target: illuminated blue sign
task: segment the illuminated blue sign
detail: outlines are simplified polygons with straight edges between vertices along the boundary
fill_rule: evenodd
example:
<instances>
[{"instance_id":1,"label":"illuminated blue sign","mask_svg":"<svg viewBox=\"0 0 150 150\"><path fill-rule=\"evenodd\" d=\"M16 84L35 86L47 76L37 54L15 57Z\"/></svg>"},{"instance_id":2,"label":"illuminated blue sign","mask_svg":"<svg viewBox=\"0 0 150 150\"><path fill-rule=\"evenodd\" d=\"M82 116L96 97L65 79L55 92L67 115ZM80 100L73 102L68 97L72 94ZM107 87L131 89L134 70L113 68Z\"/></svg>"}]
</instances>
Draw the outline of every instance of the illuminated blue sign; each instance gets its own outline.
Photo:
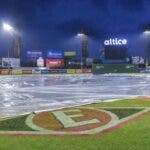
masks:
<instances>
[{"instance_id":1,"label":"illuminated blue sign","mask_svg":"<svg viewBox=\"0 0 150 150\"><path fill-rule=\"evenodd\" d=\"M61 50L48 50L47 54L47 58L64 58L64 52Z\"/></svg>"},{"instance_id":2,"label":"illuminated blue sign","mask_svg":"<svg viewBox=\"0 0 150 150\"><path fill-rule=\"evenodd\" d=\"M30 59L39 59L37 58L42 57L42 55L43 55L41 51L27 51L27 58Z\"/></svg>"},{"instance_id":3,"label":"illuminated blue sign","mask_svg":"<svg viewBox=\"0 0 150 150\"><path fill-rule=\"evenodd\" d=\"M112 39L111 38L109 39L104 41L104 45L106 46L115 45L119 45L117 46L122 45L127 45L128 42L127 39L120 39L116 38Z\"/></svg>"}]
</instances>

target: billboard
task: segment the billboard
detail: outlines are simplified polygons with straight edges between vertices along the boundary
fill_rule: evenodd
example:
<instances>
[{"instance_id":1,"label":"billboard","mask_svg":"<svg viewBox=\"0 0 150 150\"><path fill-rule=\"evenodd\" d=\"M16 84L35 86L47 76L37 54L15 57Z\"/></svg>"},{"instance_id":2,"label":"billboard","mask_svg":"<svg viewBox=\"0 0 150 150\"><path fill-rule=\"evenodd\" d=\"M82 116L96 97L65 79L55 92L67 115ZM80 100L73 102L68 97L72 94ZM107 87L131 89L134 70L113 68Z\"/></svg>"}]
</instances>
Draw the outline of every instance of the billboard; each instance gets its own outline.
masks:
<instances>
[{"instance_id":1,"label":"billboard","mask_svg":"<svg viewBox=\"0 0 150 150\"><path fill-rule=\"evenodd\" d=\"M22 69L13 69L12 71L12 75L21 75L22 73Z\"/></svg>"},{"instance_id":2,"label":"billboard","mask_svg":"<svg viewBox=\"0 0 150 150\"><path fill-rule=\"evenodd\" d=\"M46 67L64 67L64 59L46 59Z\"/></svg>"},{"instance_id":3,"label":"billboard","mask_svg":"<svg viewBox=\"0 0 150 150\"><path fill-rule=\"evenodd\" d=\"M132 56L132 63L135 64L144 64L145 62L144 58L139 56Z\"/></svg>"},{"instance_id":4,"label":"billboard","mask_svg":"<svg viewBox=\"0 0 150 150\"><path fill-rule=\"evenodd\" d=\"M106 40L105 39L104 44L105 46L112 45L127 45L128 42L127 39L123 39L113 38L114 39L111 38Z\"/></svg>"},{"instance_id":5,"label":"billboard","mask_svg":"<svg viewBox=\"0 0 150 150\"><path fill-rule=\"evenodd\" d=\"M32 74L32 70L28 69L23 69L22 72L22 74Z\"/></svg>"},{"instance_id":6,"label":"billboard","mask_svg":"<svg viewBox=\"0 0 150 150\"><path fill-rule=\"evenodd\" d=\"M16 68L20 67L20 59L18 58L2 58L2 66L5 67L11 67Z\"/></svg>"},{"instance_id":7,"label":"billboard","mask_svg":"<svg viewBox=\"0 0 150 150\"><path fill-rule=\"evenodd\" d=\"M123 59L127 57L127 48L126 47L114 46L109 46L105 47L105 58L108 59L114 59L112 60L119 59Z\"/></svg>"},{"instance_id":8,"label":"billboard","mask_svg":"<svg viewBox=\"0 0 150 150\"><path fill-rule=\"evenodd\" d=\"M59 57L59 59L64 58L64 52L61 50L48 50L47 53L47 58L54 58L58 59Z\"/></svg>"},{"instance_id":9,"label":"billboard","mask_svg":"<svg viewBox=\"0 0 150 150\"><path fill-rule=\"evenodd\" d=\"M65 57L71 57L76 56L76 51L65 51L64 54Z\"/></svg>"},{"instance_id":10,"label":"billboard","mask_svg":"<svg viewBox=\"0 0 150 150\"><path fill-rule=\"evenodd\" d=\"M44 59L41 57L40 56L37 60L37 66L40 67L44 67Z\"/></svg>"},{"instance_id":11,"label":"billboard","mask_svg":"<svg viewBox=\"0 0 150 150\"><path fill-rule=\"evenodd\" d=\"M6 69L2 69L1 71L0 69L0 74L2 75L6 75L10 74L10 70Z\"/></svg>"},{"instance_id":12,"label":"billboard","mask_svg":"<svg viewBox=\"0 0 150 150\"><path fill-rule=\"evenodd\" d=\"M114 60L119 59L123 59L127 57L127 47L128 43L127 39L113 38L109 38L111 39L108 39L104 41L105 53L105 59L110 59Z\"/></svg>"},{"instance_id":13,"label":"billboard","mask_svg":"<svg viewBox=\"0 0 150 150\"><path fill-rule=\"evenodd\" d=\"M27 58L33 60L35 60L39 58L39 57L43 57L41 56L43 55L41 51L27 51Z\"/></svg>"}]
</instances>

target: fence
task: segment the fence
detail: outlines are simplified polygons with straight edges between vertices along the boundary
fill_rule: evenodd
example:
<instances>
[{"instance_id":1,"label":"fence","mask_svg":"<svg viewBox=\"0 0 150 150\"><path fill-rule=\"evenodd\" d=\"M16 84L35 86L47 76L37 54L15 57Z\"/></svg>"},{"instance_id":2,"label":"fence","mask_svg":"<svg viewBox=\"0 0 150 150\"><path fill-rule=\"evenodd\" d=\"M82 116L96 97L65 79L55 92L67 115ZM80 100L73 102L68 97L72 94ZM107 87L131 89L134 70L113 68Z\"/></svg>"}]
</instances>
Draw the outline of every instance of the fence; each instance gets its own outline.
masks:
<instances>
[{"instance_id":1,"label":"fence","mask_svg":"<svg viewBox=\"0 0 150 150\"><path fill-rule=\"evenodd\" d=\"M28 69L22 68L24 69L0 69L0 75L24 75L39 74L77 74L86 73L90 73L93 71L90 69L81 69L83 70L79 69L40 69L36 68L32 69Z\"/></svg>"},{"instance_id":2,"label":"fence","mask_svg":"<svg viewBox=\"0 0 150 150\"><path fill-rule=\"evenodd\" d=\"M138 65L130 64L93 64L92 67L92 73L94 74L98 74L113 73L137 73L139 72L139 68Z\"/></svg>"}]
</instances>

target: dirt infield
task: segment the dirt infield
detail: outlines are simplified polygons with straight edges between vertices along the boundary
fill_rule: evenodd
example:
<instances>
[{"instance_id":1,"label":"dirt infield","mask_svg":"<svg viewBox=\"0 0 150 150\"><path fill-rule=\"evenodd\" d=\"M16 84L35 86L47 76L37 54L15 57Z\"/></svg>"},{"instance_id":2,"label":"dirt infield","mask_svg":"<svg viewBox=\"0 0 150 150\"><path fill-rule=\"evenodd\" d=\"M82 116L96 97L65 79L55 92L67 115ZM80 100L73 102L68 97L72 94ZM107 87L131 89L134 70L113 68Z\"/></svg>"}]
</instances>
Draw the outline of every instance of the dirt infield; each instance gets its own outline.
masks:
<instances>
[{"instance_id":1,"label":"dirt infield","mask_svg":"<svg viewBox=\"0 0 150 150\"><path fill-rule=\"evenodd\" d=\"M88 130L99 127L105 125L109 122L111 121L111 116L104 112L102 112L95 110L86 109L82 109L82 112L83 116L78 118L78 117L73 119L75 120L73 121L77 122L81 122L86 120L90 120L94 118L96 118L101 121L99 123L95 123L84 125L73 127L64 128L64 126L57 120L56 119L51 113L45 112L41 113L37 115L33 118L33 123L34 123L39 126L43 128L44 128L57 131L83 131ZM73 115L74 113L75 112L69 113L71 112L65 114L69 115Z\"/></svg>"},{"instance_id":2,"label":"dirt infield","mask_svg":"<svg viewBox=\"0 0 150 150\"><path fill-rule=\"evenodd\" d=\"M137 99L145 101L150 101L150 97L142 96L138 97Z\"/></svg>"}]
</instances>

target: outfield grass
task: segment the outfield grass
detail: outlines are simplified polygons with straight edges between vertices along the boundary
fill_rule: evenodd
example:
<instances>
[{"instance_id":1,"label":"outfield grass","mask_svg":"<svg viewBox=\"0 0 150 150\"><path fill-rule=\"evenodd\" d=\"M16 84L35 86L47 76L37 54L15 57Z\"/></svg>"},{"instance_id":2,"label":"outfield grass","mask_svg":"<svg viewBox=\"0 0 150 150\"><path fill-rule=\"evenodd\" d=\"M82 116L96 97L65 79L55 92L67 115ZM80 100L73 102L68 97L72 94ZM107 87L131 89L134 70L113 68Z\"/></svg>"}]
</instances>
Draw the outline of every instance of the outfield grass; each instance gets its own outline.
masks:
<instances>
[{"instance_id":1,"label":"outfield grass","mask_svg":"<svg viewBox=\"0 0 150 150\"><path fill-rule=\"evenodd\" d=\"M0 150L10 150L8 149L15 150L64 150L149 150L150 148L150 117L149 115L145 115L144 117L137 120L129 123L118 129L117 129L105 134L98 137L64 137L50 137L52 138L44 137L14 137L0 136ZM150 101L136 100L123 100L125 101L121 101L106 103L92 104L92 106L99 107L99 106L104 107L109 107L107 106L114 107L150 107Z\"/></svg>"},{"instance_id":2,"label":"outfield grass","mask_svg":"<svg viewBox=\"0 0 150 150\"><path fill-rule=\"evenodd\" d=\"M22 116L14 118L10 119L12 118L6 120L0 121L0 129L4 131L7 131L5 130L10 131L34 131L26 125L25 122L27 115L23 115L25 116Z\"/></svg>"},{"instance_id":3,"label":"outfield grass","mask_svg":"<svg viewBox=\"0 0 150 150\"><path fill-rule=\"evenodd\" d=\"M104 102L91 104L90 106L99 107L150 107L150 100L145 100L141 98L137 98L139 99L128 99L122 100L111 102Z\"/></svg>"}]
</instances>

